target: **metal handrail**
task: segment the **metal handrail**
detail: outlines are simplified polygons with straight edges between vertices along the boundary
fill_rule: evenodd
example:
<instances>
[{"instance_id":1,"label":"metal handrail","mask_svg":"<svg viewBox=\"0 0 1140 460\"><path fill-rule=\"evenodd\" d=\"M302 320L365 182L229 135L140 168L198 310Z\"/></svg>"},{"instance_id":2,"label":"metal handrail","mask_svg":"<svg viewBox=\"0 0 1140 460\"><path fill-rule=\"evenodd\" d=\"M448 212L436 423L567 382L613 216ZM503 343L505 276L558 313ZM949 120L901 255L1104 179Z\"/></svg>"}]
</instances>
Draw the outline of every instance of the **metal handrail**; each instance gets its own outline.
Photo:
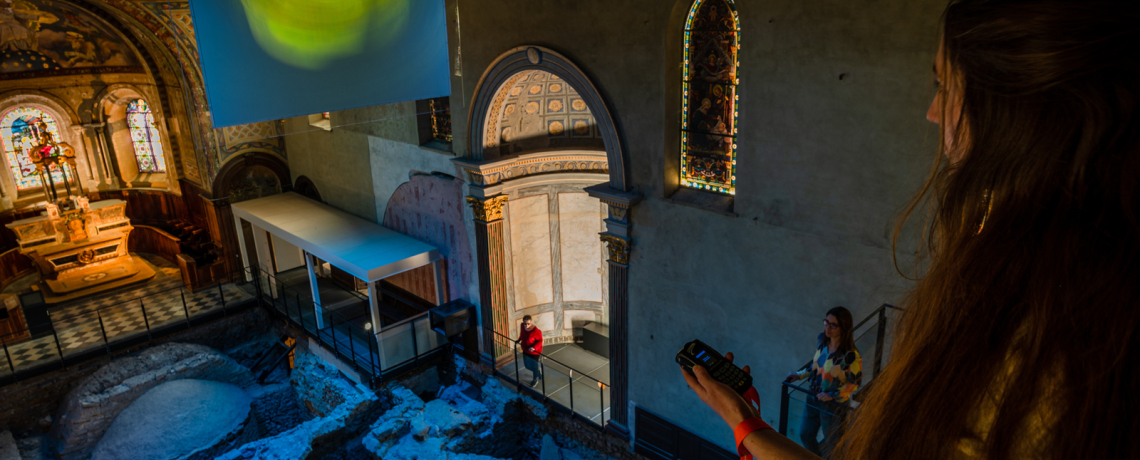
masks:
<instances>
[{"instance_id":1,"label":"metal handrail","mask_svg":"<svg viewBox=\"0 0 1140 460\"><path fill-rule=\"evenodd\" d=\"M66 316L54 317L50 315L47 323L26 325L23 329L0 335L0 345L4 350L5 357L0 363L0 368L7 363L7 375L0 375L0 385L12 383L23 378L35 376L62 366L89 358L90 353L103 349L105 353L135 345L139 342L153 340L156 328L161 331L169 331L173 328L186 328L194 326L191 320L219 314L227 317L232 309L227 307L221 279L243 278L251 269L241 268L193 284L200 286L208 286L216 281L221 309L208 308L191 315L186 303L184 285L162 290L84 312ZM89 318L93 313L98 321L102 344L95 342L65 353L61 345L59 335L72 329L56 327L61 321L83 317ZM45 326L49 326L55 350L28 362L21 362L19 369L12 358L10 348L19 346L26 341L22 339L16 344L11 343L11 337L31 334L34 330ZM183 318L172 317L157 323L152 321L146 307L145 299L163 295L170 295L176 289L180 290L178 296L182 303ZM112 309L129 312L141 312L144 329L126 330L110 337L102 317ZM31 337L30 342L49 338L45 335L40 337Z\"/></svg>"},{"instance_id":2,"label":"metal handrail","mask_svg":"<svg viewBox=\"0 0 1140 460\"><path fill-rule=\"evenodd\" d=\"M141 296L113 304L104 306L91 310L66 316L56 317L52 317L50 310L48 311L49 319L48 323L41 323L33 325L29 324L25 324L25 328L18 331L14 331L4 335L10 335L21 334L32 330L33 328L50 324L54 326L54 322L73 319L85 316L102 311L141 301L146 298L155 296L182 289L188 285L181 284L170 288L157 291ZM230 277L235 274L248 272L248 268L236 270L195 283L201 285L211 284L216 281ZM85 300L96 300L114 295L112 292L105 294L98 294Z\"/></svg>"},{"instance_id":3,"label":"metal handrail","mask_svg":"<svg viewBox=\"0 0 1140 460\"><path fill-rule=\"evenodd\" d=\"M892 309L905 312L905 309L884 303L852 328L852 330L856 330L874 318L878 319L875 329L876 337L875 354L873 360L873 375L877 376L881 371L883 351L886 331L886 318L885 314L887 309ZM778 430L780 434L786 435L787 431L788 414L790 403L790 391L798 391L808 395L815 396L812 392L802 387L802 383L796 384L781 381L781 396L779 425ZM871 382L860 384L860 388L851 394L850 399L854 399L861 389L866 388ZM840 411L844 413L848 412L854 408L844 405L839 405ZM798 369L798 372L811 367L812 362L810 359L805 365ZM853 340L859 340L872 330L868 330Z\"/></svg>"},{"instance_id":4,"label":"metal handrail","mask_svg":"<svg viewBox=\"0 0 1140 460\"><path fill-rule=\"evenodd\" d=\"M574 368L550 357L547 355L540 353L539 355L543 357L544 359L552 361L568 369L575 370ZM497 336L501 337L510 342L517 343L517 341L501 334L496 331L489 329L484 329L491 332ZM589 378L594 381L609 386L608 382L603 382L587 375L582 372L582 376Z\"/></svg>"}]
</instances>

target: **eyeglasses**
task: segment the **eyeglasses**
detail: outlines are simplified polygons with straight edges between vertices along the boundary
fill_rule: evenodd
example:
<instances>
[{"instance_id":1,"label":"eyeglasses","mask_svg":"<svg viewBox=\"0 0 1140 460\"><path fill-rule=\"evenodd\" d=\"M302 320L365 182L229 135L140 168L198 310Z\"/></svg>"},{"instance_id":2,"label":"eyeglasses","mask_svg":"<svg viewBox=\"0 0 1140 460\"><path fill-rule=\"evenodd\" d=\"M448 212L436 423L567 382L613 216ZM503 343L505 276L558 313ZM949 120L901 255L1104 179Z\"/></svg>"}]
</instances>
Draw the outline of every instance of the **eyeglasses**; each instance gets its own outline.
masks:
<instances>
[{"instance_id":1,"label":"eyeglasses","mask_svg":"<svg viewBox=\"0 0 1140 460\"><path fill-rule=\"evenodd\" d=\"M825 327L838 328L841 326L837 323L833 323L825 319L823 321L825 325Z\"/></svg>"}]
</instances>

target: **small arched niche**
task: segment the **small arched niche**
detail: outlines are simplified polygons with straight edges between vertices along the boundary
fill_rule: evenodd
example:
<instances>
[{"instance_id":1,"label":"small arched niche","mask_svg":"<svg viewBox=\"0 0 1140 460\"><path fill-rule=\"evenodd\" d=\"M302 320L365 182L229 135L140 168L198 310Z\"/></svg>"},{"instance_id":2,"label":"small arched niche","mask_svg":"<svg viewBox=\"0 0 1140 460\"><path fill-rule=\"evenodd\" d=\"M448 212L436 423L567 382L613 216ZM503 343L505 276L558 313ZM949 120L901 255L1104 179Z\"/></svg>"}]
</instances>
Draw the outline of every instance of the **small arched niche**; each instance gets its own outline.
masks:
<instances>
[{"instance_id":1,"label":"small arched niche","mask_svg":"<svg viewBox=\"0 0 1140 460\"><path fill-rule=\"evenodd\" d=\"M605 151L605 145L596 120L585 100L574 87L557 75L544 70L524 70L515 74L500 86L487 113L484 137L484 149L489 153L497 154L501 158L535 152L567 149Z\"/></svg>"},{"instance_id":2,"label":"small arched niche","mask_svg":"<svg viewBox=\"0 0 1140 460\"><path fill-rule=\"evenodd\" d=\"M104 128L109 154L122 187L127 188L141 187L168 188L176 177L175 166L168 136L164 129L160 111L152 104L155 99L147 97L134 87L122 86L107 93L100 102ZM148 118L137 111L144 106L150 110ZM149 117L150 127L143 126ZM140 159L140 155L152 157ZM132 123L136 127L132 133Z\"/></svg>"}]
</instances>

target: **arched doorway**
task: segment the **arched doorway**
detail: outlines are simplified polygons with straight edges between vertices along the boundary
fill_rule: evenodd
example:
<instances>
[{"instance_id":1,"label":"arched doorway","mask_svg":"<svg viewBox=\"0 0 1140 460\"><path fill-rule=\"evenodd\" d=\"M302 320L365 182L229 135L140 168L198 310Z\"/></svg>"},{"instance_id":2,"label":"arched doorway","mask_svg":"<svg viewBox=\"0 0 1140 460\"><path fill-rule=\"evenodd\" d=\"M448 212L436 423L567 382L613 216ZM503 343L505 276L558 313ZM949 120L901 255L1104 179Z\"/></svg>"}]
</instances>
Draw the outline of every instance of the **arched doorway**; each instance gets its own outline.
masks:
<instances>
[{"instance_id":1,"label":"arched doorway","mask_svg":"<svg viewBox=\"0 0 1140 460\"><path fill-rule=\"evenodd\" d=\"M530 46L515 48L500 56L483 75L470 110L470 158L453 160L471 180L468 201L474 209L483 333L483 359L501 365L522 316L529 315L540 327L553 332L547 343L571 342L584 346L588 322L600 326L595 332L606 344L605 378L592 388L596 400L600 388L605 409L592 411L616 434L628 438L626 420L626 288L629 241L628 209L641 196L629 191L624 150L611 116L599 92L580 69L564 57L546 48ZM567 385L575 396L574 381Z\"/></svg>"}]
</instances>

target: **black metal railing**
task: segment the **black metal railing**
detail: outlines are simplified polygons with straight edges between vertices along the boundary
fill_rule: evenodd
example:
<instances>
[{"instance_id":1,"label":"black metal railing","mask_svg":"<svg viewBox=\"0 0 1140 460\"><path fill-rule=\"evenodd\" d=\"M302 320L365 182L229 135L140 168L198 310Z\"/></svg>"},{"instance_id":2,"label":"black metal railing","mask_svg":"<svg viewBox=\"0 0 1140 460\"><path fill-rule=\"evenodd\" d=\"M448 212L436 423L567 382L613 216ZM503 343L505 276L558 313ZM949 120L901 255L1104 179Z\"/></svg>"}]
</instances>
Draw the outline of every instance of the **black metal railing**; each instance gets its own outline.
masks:
<instances>
[{"instance_id":1,"label":"black metal railing","mask_svg":"<svg viewBox=\"0 0 1140 460\"><path fill-rule=\"evenodd\" d=\"M872 380L880 374L888 347L887 343L889 328L888 324L893 314L904 310L889 304L883 304L854 326L856 347L864 357L867 351L873 349L870 373L864 363L863 378L859 389L851 395L851 400L857 400L863 390L867 388ZM783 435L787 435L790 416L795 412L790 409L793 401L814 407L823 413L841 418L845 417L854 407L846 404L818 404L814 393L804 386L811 379L807 379L797 382L781 382L780 414L778 431ZM802 371L811 368L810 360L798 370ZM797 397L802 398L801 402Z\"/></svg>"},{"instance_id":2,"label":"black metal railing","mask_svg":"<svg viewBox=\"0 0 1140 460\"><path fill-rule=\"evenodd\" d=\"M429 311L386 326L377 331L378 325L371 324L370 318L346 317L338 311L324 308L318 303L313 302L310 286L306 283L286 284L278 281L275 276L262 270L256 270L254 284L257 288L257 295L261 302L299 328L309 337L373 385L419 366L421 362L442 351L447 342L446 338L431 328Z\"/></svg>"},{"instance_id":3,"label":"black metal railing","mask_svg":"<svg viewBox=\"0 0 1140 460\"><path fill-rule=\"evenodd\" d=\"M608 420L607 412L609 399L606 390L609 385L544 354L540 354L535 361L541 374L541 386L533 386L522 382L520 374L520 352L514 340L490 329L484 329L484 339L493 338L494 351L496 358L494 367L497 376L513 383L520 392L524 391L540 397L543 401L557 405L568 411L572 416L590 423L603 430ZM590 400L596 390L598 399L597 414L593 413L594 404Z\"/></svg>"},{"instance_id":4,"label":"black metal railing","mask_svg":"<svg viewBox=\"0 0 1140 460\"><path fill-rule=\"evenodd\" d=\"M195 283L196 289L182 284L131 299L95 308L67 313L47 311L48 320L24 325L24 329L0 335L0 346L3 350L3 359L0 363L0 385L6 385L97 356L106 354L152 340L157 336L189 328L201 323L229 315L255 304L253 288L244 280L250 269L242 269ZM83 299L85 305L96 305L114 295L102 295ZM231 290L230 294L225 293L227 285ZM65 307L76 311L77 307Z\"/></svg>"}]
</instances>

